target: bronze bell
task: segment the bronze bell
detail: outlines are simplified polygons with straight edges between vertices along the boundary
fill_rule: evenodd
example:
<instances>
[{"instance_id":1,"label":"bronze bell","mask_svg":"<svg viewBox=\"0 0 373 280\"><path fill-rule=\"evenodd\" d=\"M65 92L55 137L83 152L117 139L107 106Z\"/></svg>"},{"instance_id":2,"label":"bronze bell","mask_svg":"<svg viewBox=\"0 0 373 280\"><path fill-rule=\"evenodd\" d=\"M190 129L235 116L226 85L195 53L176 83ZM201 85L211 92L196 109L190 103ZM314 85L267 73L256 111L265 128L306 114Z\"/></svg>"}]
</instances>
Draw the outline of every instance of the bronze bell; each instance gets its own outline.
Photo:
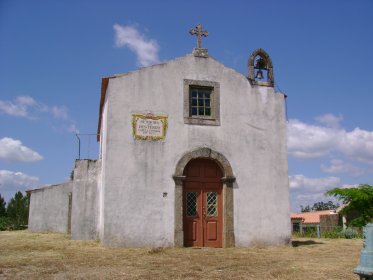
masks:
<instances>
[{"instance_id":1,"label":"bronze bell","mask_svg":"<svg viewBox=\"0 0 373 280\"><path fill-rule=\"evenodd\" d=\"M256 74L255 78L259 79L263 79L263 73L261 69L259 69Z\"/></svg>"},{"instance_id":2,"label":"bronze bell","mask_svg":"<svg viewBox=\"0 0 373 280\"><path fill-rule=\"evenodd\" d=\"M261 57L260 57L256 60L256 64L254 68L258 70L255 76L256 79L262 79L264 78L263 73L262 69L263 70L267 70L266 65L266 61Z\"/></svg>"}]
</instances>

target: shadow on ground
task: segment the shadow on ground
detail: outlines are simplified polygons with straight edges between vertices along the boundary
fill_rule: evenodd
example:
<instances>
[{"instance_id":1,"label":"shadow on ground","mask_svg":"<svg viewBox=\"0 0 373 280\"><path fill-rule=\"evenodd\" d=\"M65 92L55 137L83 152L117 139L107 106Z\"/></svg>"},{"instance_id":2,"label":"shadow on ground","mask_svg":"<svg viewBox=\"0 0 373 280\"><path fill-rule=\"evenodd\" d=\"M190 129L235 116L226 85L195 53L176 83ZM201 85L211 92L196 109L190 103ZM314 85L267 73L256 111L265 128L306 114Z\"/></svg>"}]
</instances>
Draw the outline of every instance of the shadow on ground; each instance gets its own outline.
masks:
<instances>
[{"instance_id":1,"label":"shadow on ground","mask_svg":"<svg viewBox=\"0 0 373 280\"><path fill-rule=\"evenodd\" d=\"M309 245L324 244L323 242L317 242L313 240L307 240L301 241L297 240L293 240L291 243L292 247L306 246Z\"/></svg>"}]
</instances>

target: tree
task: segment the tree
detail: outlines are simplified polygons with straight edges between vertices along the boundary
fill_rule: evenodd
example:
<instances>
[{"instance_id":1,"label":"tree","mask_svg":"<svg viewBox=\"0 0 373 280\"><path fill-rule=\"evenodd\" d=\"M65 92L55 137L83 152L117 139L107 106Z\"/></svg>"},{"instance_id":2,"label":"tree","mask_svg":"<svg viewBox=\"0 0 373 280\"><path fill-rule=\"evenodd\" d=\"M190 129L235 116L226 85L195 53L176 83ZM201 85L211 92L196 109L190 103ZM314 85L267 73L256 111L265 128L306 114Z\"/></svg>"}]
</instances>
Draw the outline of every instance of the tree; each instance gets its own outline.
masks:
<instances>
[{"instance_id":1,"label":"tree","mask_svg":"<svg viewBox=\"0 0 373 280\"><path fill-rule=\"evenodd\" d=\"M331 201L327 201L329 202L318 202L314 203L312 207L311 208L308 204L306 207L303 207L301 204L301 212L321 211L324 210L333 210L339 207L339 204L335 204Z\"/></svg>"},{"instance_id":2,"label":"tree","mask_svg":"<svg viewBox=\"0 0 373 280\"><path fill-rule=\"evenodd\" d=\"M9 222L9 218L7 216L6 208L6 204L4 198L3 198L0 193L0 231L4 230L8 230L9 228L10 223Z\"/></svg>"},{"instance_id":3,"label":"tree","mask_svg":"<svg viewBox=\"0 0 373 280\"><path fill-rule=\"evenodd\" d=\"M23 195L19 190L10 201L7 208L7 215L12 225L13 229L21 229L25 227L28 223L28 208L29 204L28 201L28 197Z\"/></svg>"},{"instance_id":4,"label":"tree","mask_svg":"<svg viewBox=\"0 0 373 280\"><path fill-rule=\"evenodd\" d=\"M1 195L0 193L0 217L2 217L6 216L6 203L4 199Z\"/></svg>"},{"instance_id":5,"label":"tree","mask_svg":"<svg viewBox=\"0 0 373 280\"><path fill-rule=\"evenodd\" d=\"M364 226L368 223L373 221L373 186L366 184L362 184L355 188L336 188L328 191L326 194L327 195L333 196L342 201L346 206L341 210L340 214L346 215L358 213L357 217L349 222L349 225L359 227Z\"/></svg>"},{"instance_id":6,"label":"tree","mask_svg":"<svg viewBox=\"0 0 373 280\"><path fill-rule=\"evenodd\" d=\"M304 207L302 206L304 205L299 206L301 207L301 212L310 212L311 211L311 207L308 205Z\"/></svg>"}]
</instances>

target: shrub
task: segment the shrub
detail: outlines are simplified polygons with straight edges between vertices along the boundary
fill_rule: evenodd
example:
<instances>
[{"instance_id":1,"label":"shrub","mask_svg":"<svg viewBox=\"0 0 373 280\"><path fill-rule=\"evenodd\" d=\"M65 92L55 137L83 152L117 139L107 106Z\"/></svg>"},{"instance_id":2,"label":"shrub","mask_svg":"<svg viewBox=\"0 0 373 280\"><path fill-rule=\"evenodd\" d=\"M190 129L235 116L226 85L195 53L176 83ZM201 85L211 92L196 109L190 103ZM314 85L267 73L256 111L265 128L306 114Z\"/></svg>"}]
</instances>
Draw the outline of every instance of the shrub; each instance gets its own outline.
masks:
<instances>
[{"instance_id":1,"label":"shrub","mask_svg":"<svg viewBox=\"0 0 373 280\"><path fill-rule=\"evenodd\" d=\"M314 227L303 227L303 231L302 233L298 232L293 232L293 236L296 237L303 237L316 238L317 236L317 229Z\"/></svg>"},{"instance_id":2,"label":"shrub","mask_svg":"<svg viewBox=\"0 0 373 280\"><path fill-rule=\"evenodd\" d=\"M321 236L324 238L344 238L344 235L342 233L342 229L341 227L337 227L333 229L332 230L324 231L321 232Z\"/></svg>"},{"instance_id":3,"label":"shrub","mask_svg":"<svg viewBox=\"0 0 373 280\"><path fill-rule=\"evenodd\" d=\"M11 222L9 218L4 216L3 216L1 217L0 218L0 231L11 230Z\"/></svg>"},{"instance_id":4,"label":"shrub","mask_svg":"<svg viewBox=\"0 0 373 280\"><path fill-rule=\"evenodd\" d=\"M344 238L349 239L358 238L362 238L362 233L358 230L354 228L348 228L344 230L343 229L342 233L344 236Z\"/></svg>"}]
</instances>

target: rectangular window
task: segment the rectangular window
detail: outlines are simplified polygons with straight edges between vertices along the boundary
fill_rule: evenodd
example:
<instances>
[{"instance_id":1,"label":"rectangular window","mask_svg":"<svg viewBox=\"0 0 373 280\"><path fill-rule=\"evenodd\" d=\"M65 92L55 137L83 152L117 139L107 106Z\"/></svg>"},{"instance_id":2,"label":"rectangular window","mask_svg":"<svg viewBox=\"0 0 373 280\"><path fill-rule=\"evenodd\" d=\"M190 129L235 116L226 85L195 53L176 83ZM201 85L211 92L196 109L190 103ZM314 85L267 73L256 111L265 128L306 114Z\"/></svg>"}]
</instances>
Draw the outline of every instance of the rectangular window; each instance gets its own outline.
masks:
<instances>
[{"instance_id":1,"label":"rectangular window","mask_svg":"<svg viewBox=\"0 0 373 280\"><path fill-rule=\"evenodd\" d=\"M205 116L210 117L211 115L211 95L212 89L210 88L203 88L191 87L190 90L190 116Z\"/></svg>"},{"instance_id":2,"label":"rectangular window","mask_svg":"<svg viewBox=\"0 0 373 280\"><path fill-rule=\"evenodd\" d=\"M184 123L188 124L205 125L220 125L220 88L219 83L210 81L184 80Z\"/></svg>"}]
</instances>

